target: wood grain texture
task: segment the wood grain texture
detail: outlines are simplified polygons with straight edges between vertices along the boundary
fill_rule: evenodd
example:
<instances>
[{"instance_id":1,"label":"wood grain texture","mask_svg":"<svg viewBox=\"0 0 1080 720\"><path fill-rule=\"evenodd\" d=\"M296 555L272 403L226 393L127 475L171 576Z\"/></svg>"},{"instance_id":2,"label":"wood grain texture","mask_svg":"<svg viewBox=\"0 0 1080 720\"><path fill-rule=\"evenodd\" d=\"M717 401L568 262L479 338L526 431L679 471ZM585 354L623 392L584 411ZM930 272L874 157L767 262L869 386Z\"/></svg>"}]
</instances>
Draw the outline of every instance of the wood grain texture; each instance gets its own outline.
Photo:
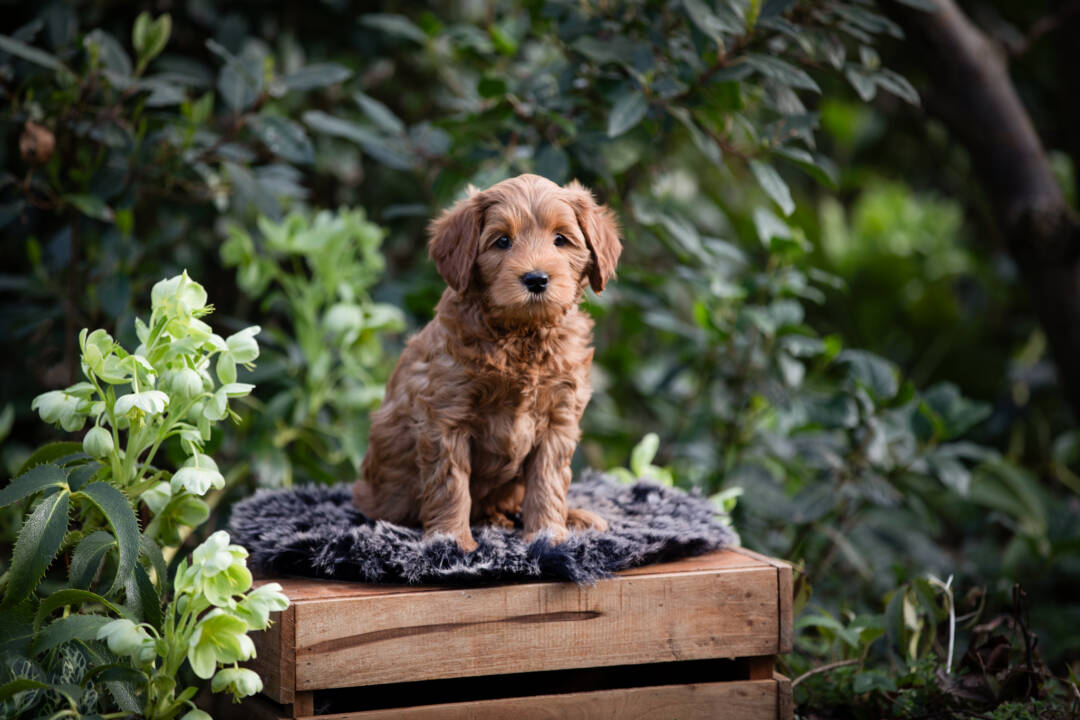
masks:
<instances>
[{"instance_id":1,"label":"wood grain texture","mask_svg":"<svg viewBox=\"0 0 1080 720\"><path fill-rule=\"evenodd\" d=\"M790 680L785 676L775 672L773 676L777 684L777 695L778 699L777 712L778 720L793 720L794 716L794 706L792 684Z\"/></svg>"},{"instance_id":2,"label":"wood grain texture","mask_svg":"<svg viewBox=\"0 0 1080 720\"><path fill-rule=\"evenodd\" d=\"M793 567L788 562L774 558L741 547L731 549L730 552L740 555L750 560L754 560L776 567L778 575L778 584L777 588L780 618L779 629L779 654L791 652L793 648Z\"/></svg>"},{"instance_id":3,"label":"wood grain texture","mask_svg":"<svg viewBox=\"0 0 1080 720\"><path fill-rule=\"evenodd\" d=\"M295 604L282 612L271 614L271 625L269 629L250 634L256 649L256 657L244 665L259 674L263 682L263 693L277 702L285 704L294 702L295 676Z\"/></svg>"},{"instance_id":4,"label":"wood grain texture","mask_svg":"<svg viewBox=\"0 0 1080 720\"><path fill-rule=\"evenodd\" d=\"M320 720L502 720L509 718L520 720L711 720L718 718L729 720L776 720L778 704L778 682L771 679L767 680L620 689L523 698L514 698L315 716Z\"/></svg>"},{"instance_id":5,"label":"wood grain texture","mask_svg":"<svg viewBox=\"0 0 1080 720\"><path fill-rule=\"evenodd\" d=\"M295 601L296 691L481 675L655 662L776 654L780 637L777 569L768 563L742 561L711 569L664 573L659 565L650 573L616 577L586 589L569 583L532 583L469 589L432 589L403 598L391 594Z\"/></svg>"}]
</instances>

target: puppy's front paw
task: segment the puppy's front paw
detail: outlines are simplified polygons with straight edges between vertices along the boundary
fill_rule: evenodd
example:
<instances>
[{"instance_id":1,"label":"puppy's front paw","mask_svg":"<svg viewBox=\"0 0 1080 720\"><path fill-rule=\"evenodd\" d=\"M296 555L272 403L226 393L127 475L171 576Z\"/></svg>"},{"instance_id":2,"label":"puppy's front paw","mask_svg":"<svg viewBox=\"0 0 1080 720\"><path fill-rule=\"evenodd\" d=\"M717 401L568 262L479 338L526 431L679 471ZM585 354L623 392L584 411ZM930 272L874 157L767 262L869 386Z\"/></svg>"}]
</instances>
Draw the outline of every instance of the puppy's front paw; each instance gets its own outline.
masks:
<instances>
[{"instance_id":1,"label":"puppy's front paw","mask_svg":"<svg viewBox=\"0 0 1080 720\"><path fill-rule=\"evenodd\" d=\"M532 531L526 532L524 538L527 543L532 543L539 535L544 534L552 545L558 545L565 541L569 536L569 531L565 526L551 525Z\"/></svg>"},{"instance_id":2,"label":"puppy's front paw","mask_svg":"<svg viewBox=\"0 0 1080 720\"><path fill-rule=\"evenodd\" d=\"M567 526L575 530L587 530L591 529L596 531L603 532L609 529L609 524L600 516L588 510L577 508L570 508L567 514Z\"/></svg>"},{"instance_id":3,"label":"puppy's front paw","mask_svg":"<svg viewBox=\"0 0 1080 720\"><path fill-rule=\"evenodd\" d=\"M473 537L470 531L466 531L464 534L457 537L458 544L465 553L470 553L477 549L478 544Z\"/></svg>"}]
</instances>

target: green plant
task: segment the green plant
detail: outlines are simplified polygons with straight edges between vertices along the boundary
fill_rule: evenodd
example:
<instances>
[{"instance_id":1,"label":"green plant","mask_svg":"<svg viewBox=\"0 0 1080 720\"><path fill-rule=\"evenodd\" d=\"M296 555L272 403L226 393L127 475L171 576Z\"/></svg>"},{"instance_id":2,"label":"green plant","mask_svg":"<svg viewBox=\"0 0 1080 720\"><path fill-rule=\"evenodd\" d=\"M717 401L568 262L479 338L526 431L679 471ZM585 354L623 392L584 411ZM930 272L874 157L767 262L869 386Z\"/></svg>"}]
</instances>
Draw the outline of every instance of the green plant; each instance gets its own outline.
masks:
<instances>
[{"instance_id":1,"label":"green plant","mask_svg":"<svg viewBox=\"0 0 1080 720\"><path fill-rule=\"evenodd\" d=\"M102 330L80 332L81 366L86 381L38 396L32 404L44 420L71 432L93 423L81 443L55 443L39 450L0 495L0 507L23 501L29 511L18 534L10 566L0 578L5 591L2 606L12 619L1 636L8 680L0 689L5 708L17 714L66 706L70 714L89 713L108 705L100 688L107 688L116 708L155 719L169 720L191 705L196 687L178 688L178 674L185 659L199 678L213 679L213 690L228 689L238 697L258 691L258 677L235 666L255 653L246 631L267 627L270 611L284 609L288 601L272 583L249 593L251 577L244 564L245 550L229 544L225 532L215 533L179 564L171 586L164 555L180 544L182 529L203 523L210 511L202 496L226 483L213 460L202 452L214 424L233 414L228 400L248 394L253 386L237 382L237 364L250 366L259 353L254 326L222 339L201 319L211 312L203 287L183 273L153 286L149 322L135 321L140 347L129 353ZM159 449L173 437L189 458L174 474L154 465ZM42 581L58 553L68 559L66 582ZM137 512L140 498L152 519L140 534Z\"/></svg>"},{"instance_id":2,"label":"green plant","mask_svg":"<svg viewBox=\"0 0 1080 720\"><path fill-rule=\"evenodd\" d=\"M341 474L358 471L366 445L368 411L379 405L390 368L382 346L386 335L404 329L403 312L391 305L372 301L370 292L385 267L379 247L385 232L367 220L363 210L342 210L338 212L292 212L279 223L261 216L256 235L237 225L231 226L220 253L226 266L236 268L238 286L266 310L279 310L290 325L269 330L275 351L267 366L264 383L274 388L274 394L262 401L251 443L256 453L256 469L262 484L278 485L291 483L294 466L300 465L310 477L337 481Z\"/></svg>"}]
</instances>

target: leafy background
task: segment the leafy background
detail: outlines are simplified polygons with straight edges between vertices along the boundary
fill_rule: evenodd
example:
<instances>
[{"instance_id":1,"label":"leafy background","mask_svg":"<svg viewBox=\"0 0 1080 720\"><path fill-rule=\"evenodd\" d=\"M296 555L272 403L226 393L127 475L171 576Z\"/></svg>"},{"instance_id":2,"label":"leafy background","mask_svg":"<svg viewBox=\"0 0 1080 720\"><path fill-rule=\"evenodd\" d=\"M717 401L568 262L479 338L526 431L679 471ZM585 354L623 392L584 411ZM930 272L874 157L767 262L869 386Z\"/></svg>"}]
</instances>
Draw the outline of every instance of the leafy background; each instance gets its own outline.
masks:
<instances>
[{"instance_id":1,"label":"leafy background","mask_svg":"<svg viewBox=\"0 0 1080 720\"><path fill-rule=\"evenodd\" d=\"M575 463L609 469L627 465L641 438L655 432L659 451L639 450L630 469L707 492L733 511L744 545L790 560L799 569L796 652L782 659L803 716L923 717L932 712L1061 717L1074 709L1080 641L1080 506L1076 431L1031 302L972 175L972 159L920 100L918 50L880 10L861 2L436 2L400 11L331 0L264 6L193 0L169 7L171 33L135 25L135 12L120 3L57 2L6 8L0 43L0 168L0 327L10 350L0 358L0 460L12 476L36 445L58 436L29 411L34 395L79 381L78 331L101 326L130 348L152 284L185 269L208 289L223 336L258 322L262 355L255 370L238 373L257 390L233 403L241 420L217 427L207 445L227 483L207 497L211 520L186 540L191 546L225 522L229 504L257 487L352 479L363 455L367 419L407 332L426 323L443 285L424 255L424 225L465 190L523 172L583 181L619 214L626 248L616 282L586 304L597 319L596 389ZM1027 33L1048 9L998 0L968 10L1013 55L1014 79L1051 147L1067 148L1075 134L1051 110L1060 98L1053 29ZM1066 152L1051 151L1049 160L1074 211L1075 171ZM2 518L9 544L22 517L17 507ZM183 448L165 444L161 463L179 467Z\"/></svg>"}]
</instances>

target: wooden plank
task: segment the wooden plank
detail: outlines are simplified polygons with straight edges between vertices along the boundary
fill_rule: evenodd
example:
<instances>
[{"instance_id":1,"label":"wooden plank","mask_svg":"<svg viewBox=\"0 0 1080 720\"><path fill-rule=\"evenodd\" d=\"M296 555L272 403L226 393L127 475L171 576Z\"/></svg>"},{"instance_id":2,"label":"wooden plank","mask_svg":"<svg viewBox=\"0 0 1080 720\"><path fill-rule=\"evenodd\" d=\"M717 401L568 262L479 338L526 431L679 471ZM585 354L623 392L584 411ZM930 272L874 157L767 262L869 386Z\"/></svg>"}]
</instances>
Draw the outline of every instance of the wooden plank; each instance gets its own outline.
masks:
<instances>
[{"instance_id":1,"label":"wooden plank","mask_svg":"<svg viewBox=\"0 0 1080 720\"><path fill-rule=\"evenodd\" d=\"M457 703L397 709L354 712L317 716L318 720L503 720L511 716L515 720L655 720L668 718L682 720L711 720L720 717L730 720L775 720L777 709L777 681L767 680L635 688Z\"/></svg>"},{"instance_id":2,"label":"wooden plank","mask_svg":"<svg viewBox=\"0 0 1080 720\"><path fill-rule=\"evenodd\" d=\"M296 692L294 701L291 705L287 707L293 717L310 716L314 715L314 692L308 691L306 692Z\"/></svg>"},{"instance_id":3,"label":"wooden plank","mask_svg":"<svg viewBox=\"0 0 1080 720\"><path fill-rule=\"evenodd\" d=\"M794 707L792 685L791 681L785 676L775 672L773 676L777 684L777 696L778 700L777 709L777 714L778 720L793 720L794 716Z\"/></svg>"},{"instance_id":4,"label":"wooden plank","mask_svg":"<svg viewBox=\"0 0 1080 720\"><path fill-rule=\"evenodd\" d=\"M758 562L747 565L687 573L658 572L611 579L588 588L566 583L517 584L473 589L442 589L413 594L405 601L395 595L379 595L295 602L296 691L443 678L696 659L772 655L778 652L777 568Z\"/></svg>"},{"instance_id":5,"label":"wooden plank","mask_svg":"<svg viewBox=\"0 0 1080 720\"><path fill-rule=\"evenodd\" d=\"M793 571L790 563L755 552L742 547L731 548L731 552L736 553L750 559L771 565L777 569L778 577L778 595L780 618L779 628L780 634L778 640L781 654L791 652L793 648Z\"/></svg>"},{"instance_id":6,"label":"wooden plank","mask_svg":"<svg viewBox=\"0 0 1080 720\"><path fill-rule=\"evenodd\" d=\"M282 612L271 614L272 625L269 629L250 634L256 649L256 657L244 665L259 674L263 682L263 693L279 703L286 704L294 702L295 676L295 606L291 606Z\"/></svg>"}]
</instances>

